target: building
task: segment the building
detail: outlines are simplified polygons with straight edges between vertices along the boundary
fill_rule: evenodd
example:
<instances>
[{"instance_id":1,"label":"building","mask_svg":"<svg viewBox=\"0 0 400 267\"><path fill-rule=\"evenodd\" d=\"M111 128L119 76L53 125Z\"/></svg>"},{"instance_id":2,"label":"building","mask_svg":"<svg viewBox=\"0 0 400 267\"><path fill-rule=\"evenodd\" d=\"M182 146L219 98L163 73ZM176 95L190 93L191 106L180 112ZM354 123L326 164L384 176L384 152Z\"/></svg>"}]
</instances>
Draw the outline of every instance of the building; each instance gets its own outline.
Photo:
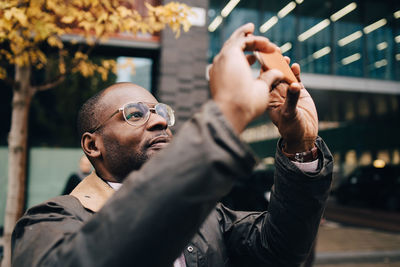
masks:
<instances>
[{"instance_id":1,"label":"building","mask_svg":"<svg viewBox=\"0 0 400 267\"><path fill-rule=\"evenodd\" d=\"M230 1L210 0L209 6L210 58L216 54L222 43L236 27L246 22L253 22L256 26L256 33L267 37L279 46L282 53L301 65L303 83L315 100L320 120L320 135L326 140L335 156L339 176L344 175L359 165L382 164L400 164L400 142L398 138L400 129L400 2L389 0L380 1L370 0L357 1L347 0L334 0L318 1L314 0L260 1ZM247 129L243 136L266 162L271 162L276 141L279 134L268 118L263 118Z\"/></svg>"}]
</instances>

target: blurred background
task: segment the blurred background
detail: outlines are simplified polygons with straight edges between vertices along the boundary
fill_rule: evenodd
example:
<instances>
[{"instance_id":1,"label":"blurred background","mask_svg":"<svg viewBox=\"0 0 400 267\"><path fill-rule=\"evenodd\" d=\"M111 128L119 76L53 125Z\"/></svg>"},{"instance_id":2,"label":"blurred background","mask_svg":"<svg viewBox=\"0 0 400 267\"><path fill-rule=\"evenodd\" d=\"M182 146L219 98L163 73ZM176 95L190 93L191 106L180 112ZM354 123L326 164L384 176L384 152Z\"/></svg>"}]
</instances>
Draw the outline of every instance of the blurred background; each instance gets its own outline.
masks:
<instances>
[{"instance_id":1,"label":"blurred background","mask_svg":"<svg viewBox=\"0 0 400 267\"><path fill-rule=\"evenodd\" d=\"M221 0L182 1L193 7L192 28L177 39L169 29L161 33L132 36L117 34L93 49L92 60L115 59L119 62L118 72L103 82L98 74L88 78L73 74L56 89L40 93L33 100L29 121L29 142L27 194L26 208L62 193L69 176L77 171L81 152L75 125L76 115L81 104L96 92L115 82L130 81L147 88L162 101L174 107L177 117L176 131L209 97L206 69L229 35L240 25L252 21L256 27L255 34L266 36L281 48L282 53L301 65L303 82L315 101L320 119L320 134L329 146L335 158L334 183L317 244L317 264L323 266L338 264L342 266L400 266L400 0L295 0L291 1ZM272 177L275 148L279 134L266 115L251 124L241 137L254 149L261 161L258 171ZM7 184L7 137L10 127L12 90L0 81L0 112L1 116L0 139L0 229L3 224ZM271 181L256 178L253 183L235 189L226 203L243 209L262 208L272 185ZM51 74L51 68L35 72L34 78L38 83ZM144 13L144 0L128 1ZM154 5L170 1L153 0L148 2ZM73 36L65 36L63 40L67 45ZM260 65L254 64L255 77ZM253 191L258 196L248 200Z\"/></svg>"}]
</instances>

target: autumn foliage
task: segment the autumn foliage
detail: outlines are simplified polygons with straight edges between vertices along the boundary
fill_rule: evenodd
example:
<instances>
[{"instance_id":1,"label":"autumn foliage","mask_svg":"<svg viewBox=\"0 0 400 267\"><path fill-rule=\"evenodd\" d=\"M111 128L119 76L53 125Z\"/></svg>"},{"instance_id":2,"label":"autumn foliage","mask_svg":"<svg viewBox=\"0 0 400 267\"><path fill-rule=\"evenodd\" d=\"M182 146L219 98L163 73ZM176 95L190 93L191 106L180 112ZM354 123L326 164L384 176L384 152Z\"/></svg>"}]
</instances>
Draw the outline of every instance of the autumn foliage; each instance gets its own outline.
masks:
<instances>
[{"instance_id":1,"label":"autumn foliage","mask_svg":"<svg viewBox=\"0 0 400 267\"><path fill-rule=\"evenodd\" d=\"M47 57L41 44L45 43L59 50L59 65L58 70L61 75L67 72L64 58L69 57L72 61L72 66L67 69L73 72L79 72L86 77L99 72L105 80L109 70L115 70L115 62L111 60L104 60L99 66L89 61L87 51L79 49L72 53L64 48L63 36L70 34L81 37L71 41L75 43L83 40L87 45L91 46L107 39L113 33L127 33L131 34L142 33L152 33L162 30L167 25L179 36L182 27L185 32L190 26L187 17L190 12L190 8L184 4L172 2L163 6L155 7L145 3L149 13L144 17L126 1L114 0L0 0L0 43L3 49L0 50L0 61L21 66L31 66L40 69L47 65ZM0 71L0 79L7 77L5 66L1 66Z\"/></svg>"}]
</instances>

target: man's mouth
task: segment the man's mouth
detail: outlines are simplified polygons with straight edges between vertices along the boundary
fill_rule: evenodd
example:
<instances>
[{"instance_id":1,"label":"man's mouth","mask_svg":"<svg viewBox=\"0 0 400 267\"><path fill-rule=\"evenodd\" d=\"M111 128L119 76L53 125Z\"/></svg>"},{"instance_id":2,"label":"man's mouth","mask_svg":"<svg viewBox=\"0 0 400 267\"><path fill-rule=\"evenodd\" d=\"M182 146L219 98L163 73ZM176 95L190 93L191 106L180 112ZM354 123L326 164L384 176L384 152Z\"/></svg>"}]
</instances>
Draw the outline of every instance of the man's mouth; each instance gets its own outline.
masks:
<instances>
[{"instance_id":1,"label":"man's mouth","mask_svg":"<svg viewBox=\"0 0 400 267\"><path fill-rule=\"evenodd\" d=\"M171 139L170 137L166 135L161 135L163 136L158 136L150 140L148 147L152 149L161 149L165 147L169 143Z\"/></svg>"}]
</instances>

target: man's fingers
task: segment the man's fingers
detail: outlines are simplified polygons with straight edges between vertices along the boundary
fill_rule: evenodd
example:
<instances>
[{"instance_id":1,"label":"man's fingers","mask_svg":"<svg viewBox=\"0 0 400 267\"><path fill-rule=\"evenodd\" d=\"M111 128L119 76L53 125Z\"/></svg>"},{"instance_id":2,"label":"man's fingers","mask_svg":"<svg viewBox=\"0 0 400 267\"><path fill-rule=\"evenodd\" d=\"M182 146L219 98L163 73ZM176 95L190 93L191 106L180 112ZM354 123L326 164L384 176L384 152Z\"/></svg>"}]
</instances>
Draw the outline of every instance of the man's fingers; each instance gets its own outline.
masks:
<instances>
[{"instance_id":1,"label":"man's fingers","mask_svg":"<svg viewBox=\"0 0 400 267\"><path fill-rule=\"evenodd\" d=\"M298 63L294 63L291 67L292 71L299 82L301 82L300 74L301 72L300 65Z\"/></svg>"},{"instance_id":2,"label":"man's fingers","mask_svg":"<svg viewBox=\"0 0 400 267\"><path fill-rule=\"evenodd\" d=\"M252 23L248 23L244 25L235 30L232 34L229 39L232 40L239 38L244 37L249 34L252 34L254 31L254 24Z\"/></svg>"},{"instance_id":3,"label":"man's fingers","mask_svg":"<svg viewBox=\"0 0 400 267\"><path fill-rule=\"evenodd\" d=\"M268 38L261 36L257 36L251 35L246 37L239 40L242 50L247 51L257 51L269 53L274 52L276 48L277 50L277 46L271 42L270 42Z\"/></svg>"},{"instance_id":4,"label":"man's fingers","mask_svg":"<svg viewBox=\"0 0 400 267\"><path fill-rule=\"evenodd\" d=\"M290 64L291 59L287 56L284 56L284 58L288 65L289 64Z\"/></svg>"},{"instance_id":5,"label":"man's fingers","mask_svg":"<svg viewBox=\"0 0 400 267\"><path fill-rule=\"evenodd\" d=\"M276 69L272 69L272 70L267 71L260 74L259 79L263 80L267 85L269 89L271 89L273 84L283 79L283 73L280 71Z\"/></svg>"},{"instance_id":6,"label":"man's fingers","mask_svg":"<svg viewBox=\"0 0 400 267\"><path fill-rule=\"evenodd\" d=\"M288 117L292 117L296 115L296 109L297 103L299 99L301 89L301 85L298 83L292 83L288 88L285 102L283 106L282 114L284 114Z\"/></svg>"}]
</instances>

